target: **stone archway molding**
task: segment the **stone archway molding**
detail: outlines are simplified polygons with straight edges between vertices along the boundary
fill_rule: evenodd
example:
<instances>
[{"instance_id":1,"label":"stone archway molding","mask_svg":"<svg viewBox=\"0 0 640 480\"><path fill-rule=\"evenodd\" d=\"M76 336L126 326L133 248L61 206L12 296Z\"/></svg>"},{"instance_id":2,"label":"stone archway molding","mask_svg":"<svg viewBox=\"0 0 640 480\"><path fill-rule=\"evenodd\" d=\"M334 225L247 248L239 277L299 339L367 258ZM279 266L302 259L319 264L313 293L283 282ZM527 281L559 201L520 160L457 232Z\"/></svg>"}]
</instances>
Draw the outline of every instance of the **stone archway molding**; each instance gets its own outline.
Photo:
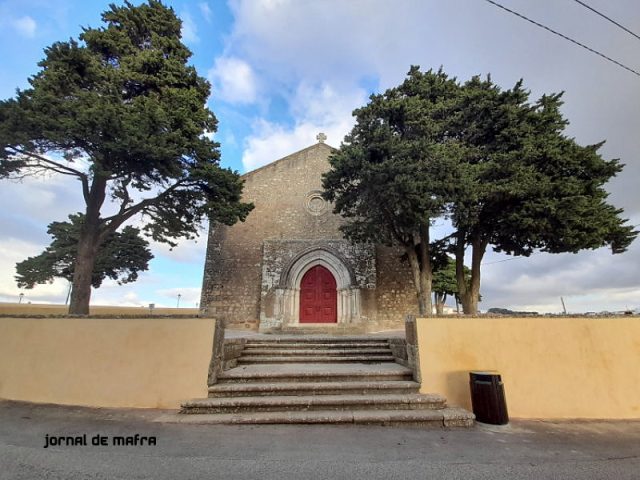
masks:
<instances>
[{"instance_id":1,"label":"stone archway molding","mask_svg":"<svg viewBox=\"0 0 640 480\"><path fill-rule=\"evenodd\" d=\"M355 286L355 276L352 270L342 256L324 247L316 247L305 250L290 260L284 269L280 281L279 288L295 288L299 287L302 276L312 267L316 265L323 265L333 274L336 279L338 290Z\"/></svg>"},{"instance_id":2,"label":"stone archway molding","mask_svg":"<svg viewBox=\"0 0 640 480\"><path fill-rule=\"evenodd\" d=\"M300 326L299 320L300 298L300 284L305 273L315 266L322 265L330 271L336 280L337 292L337 324L357 323L360 319L361 313L360 291L355 282L355 276L348 264L340 255L324 247L315 247L302 252L291 260L283 270L276 293L276 318L280 319L283 326Z\"/></svg>"}]
</instances>

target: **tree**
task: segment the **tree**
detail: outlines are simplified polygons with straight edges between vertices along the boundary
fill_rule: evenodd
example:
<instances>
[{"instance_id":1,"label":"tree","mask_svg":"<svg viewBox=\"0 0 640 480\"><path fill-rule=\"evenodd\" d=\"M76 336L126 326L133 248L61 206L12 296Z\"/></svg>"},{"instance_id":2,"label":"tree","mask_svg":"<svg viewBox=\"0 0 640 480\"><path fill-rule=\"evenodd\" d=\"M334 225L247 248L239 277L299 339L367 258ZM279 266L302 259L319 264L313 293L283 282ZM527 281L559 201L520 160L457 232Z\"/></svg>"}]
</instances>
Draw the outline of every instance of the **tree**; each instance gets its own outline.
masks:
<instances>
[{"instance_id":1,"label":"tree","mask_svg":"<svg viewBox=\"0 0 640 480\"><path fill-rule=\"evenodd\" d=\"M29 258L17 264L16 269L17 274L16 279L18 286L22 288L32 288L37 284L51 283L56 278L62 278L72 282L74 273L77 248L84 218L82 214L69 215L69 222L52 222L48 228L48 232L53 238L52 242L40 255ZM128 283L136 281L140 272L148 269L148 263L153 257L149 248L149 242L140 235L140 230L131 226L126 226L119 232L115 232L106 238L97 254L91 283L93 287L98 288L107 277L120 283Z\"/></svg>"},{"instance_id":2,"label":"tree","mask_svg":"<svg viewBox=\"0 0 640 480\"><path fill-rule=\"evenodd\" d=\"M444 307L448 296L454 297L458 306L459 300L459 290L456 273L456 261L447 256L446 263L433 269L432 289L434 294L434 301L437 315L443 315ZM465 266L464 272L467 285L469 284L470 276L470 269Z\"/></svg>"},{"instance_id":3,"label":"tree","mask_svg":"<svg viewBox=\"0 0 640 480\"><path fill-rule=\"evenodd\" d=\"M564 130L568 123L561 114L561 94L544 95L531 105L520 80L512 89L503 91L488 78L484 80L474 77L463 85L457 112L450 127L450 133L465 149L466 153L457 167L465 181L456 192L449 207L449 214L456 233L450 237L456 257L458 287L465 314L476 314L479 295L481 262L489 244L494 250L509 254L529 256L535 250L552 253L571 252L608 246L616 253L624 252L638 234L621 216L622 211L608 204L604 184L622 170L623 165L617 160L604 160L598 152L603 143L581 147L574 139L565 136ZM464 273L464 259L467 247L471 247L472 257L470 282Z\"/></svg>"},{"instance_id":4,"label":"tree","mask_svg":"<svg viewBox=\"0 0 640 480\"><path fill-rule=\"evenodd\" d=\"M324 197L334 203L334 211L349 220L341 229L345 236L355 242L369 242L401 247L409 261L421 315L432 315L431 296L432 269L429 228L433 219L442 215L445 211L450 188L456 184L455 172L450 166L456 161L454 148L447 145L449 119L441 113L448 111L458 88L456 82L441 71L422 73L413 66L404 83L381 94L371 96L369 104L354 111L356 122L350 134L346 136L339 151L330 156L331 170L323 176Z\"/></svg>"},{"instance_id":5,"label":"tree","mask_svg":"<svg viewBox=\"0 0 640 480\"><path fill-rule=\"evenodd\" d=\"M134 215L142 214L146 222L143 232L155 240L175 245L176 238L194 238L203 218L229 225L244 220L253 205L241 203L242 182L237 173L219 166L219 145L206 136L216 130L217 120L206 104L211 87L187 62L191 53L180 41L181 23L172 9L155 0L136 7L127 1L123 7L112 6L101 16L106 26L99 28L85 28L77 41L57 42L45 50L45 58L39 63L40 71L29 80L30 88L18 92L15 98L0 102L0 177L12 178L45 172L68 176L80 182L85 203L84 218L78 241L69 313L87 315L95 264L101 245ZM116 201L117 210L113 215L101 216L106 198Z\"/></svg>"}]
</instances>

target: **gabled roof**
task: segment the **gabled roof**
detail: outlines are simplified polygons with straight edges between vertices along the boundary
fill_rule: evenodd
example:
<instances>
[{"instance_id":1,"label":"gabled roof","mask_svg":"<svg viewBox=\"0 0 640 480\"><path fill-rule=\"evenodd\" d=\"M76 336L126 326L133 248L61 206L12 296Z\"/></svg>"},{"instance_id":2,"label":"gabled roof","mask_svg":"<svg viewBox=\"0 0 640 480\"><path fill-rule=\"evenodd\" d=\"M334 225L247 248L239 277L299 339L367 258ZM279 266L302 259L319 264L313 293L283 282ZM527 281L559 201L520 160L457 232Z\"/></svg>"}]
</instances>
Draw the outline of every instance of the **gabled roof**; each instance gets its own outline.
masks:
<instances>
[{"instance_id":1,"label":"gabled roof","mask_svg":"<svg viewBox=\"0 0 640 480\"><path fill-rule=\"evenodd\" d=\"M302 153L315 149L322 148L327 149L331 152L337 151L337 149L323 142L319 142L310 146L288 155L251 171L244 173L240 178L245 178L256 173L270 168L276 165L292 159L298 156Z\"/></svg>"}]
</instances>

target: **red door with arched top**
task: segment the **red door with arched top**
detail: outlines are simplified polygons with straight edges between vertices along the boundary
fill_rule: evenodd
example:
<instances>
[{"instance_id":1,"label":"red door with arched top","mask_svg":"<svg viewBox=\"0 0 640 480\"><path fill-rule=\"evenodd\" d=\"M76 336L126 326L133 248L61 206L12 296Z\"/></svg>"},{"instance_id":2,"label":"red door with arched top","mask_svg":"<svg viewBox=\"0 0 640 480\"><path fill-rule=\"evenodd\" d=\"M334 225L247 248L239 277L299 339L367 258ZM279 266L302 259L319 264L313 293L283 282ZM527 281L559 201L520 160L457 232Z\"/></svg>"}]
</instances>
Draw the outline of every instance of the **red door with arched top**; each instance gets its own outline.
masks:
<instances>
[{"instance_id":1,"label":"red door with arched top","mask_svg":"<svg viewBox=\"0 0 640 480\"><path fill-rule=\"evenodd\" d=\"M335 279L329 270L321 265L317 265L308 270L303 277L301 282L300 301L300 323L337 323L337 292Z\"/></svg>"}]
</instances>

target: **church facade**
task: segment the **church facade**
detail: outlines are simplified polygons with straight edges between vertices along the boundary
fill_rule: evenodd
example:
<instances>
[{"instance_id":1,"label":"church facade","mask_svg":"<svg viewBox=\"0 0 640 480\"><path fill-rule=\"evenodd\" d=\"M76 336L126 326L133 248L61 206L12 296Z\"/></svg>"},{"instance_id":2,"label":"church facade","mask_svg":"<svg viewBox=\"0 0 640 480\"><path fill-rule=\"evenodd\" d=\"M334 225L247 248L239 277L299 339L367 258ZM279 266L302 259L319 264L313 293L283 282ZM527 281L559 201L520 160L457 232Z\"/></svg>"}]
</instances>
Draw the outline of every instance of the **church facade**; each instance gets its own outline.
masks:
<instances>
[{"instance_id":1,"label":"church facade","mask_svg":"<svg viewBox=\"0 0 640 480\"><path fill-rule=\"evenodd\" d=\"M402 327L406 314L416 314L417 304L408 264L400 261L401 252L394 248L368 244L354 245L342 236L339 227L344 220L333 213L331 205L322 198L321 174L329 169L328 157L335 150L323 142L320 134L320 141L316 144L243 175L244 182L243 201L251 202L256 206L246 220L230 227L214 224L210 225L201 299L201 315L221 320L229 327L265 331L291 330L301 327L353 327L362 331L374 331Z\"/></svg>"}]
</instances>

